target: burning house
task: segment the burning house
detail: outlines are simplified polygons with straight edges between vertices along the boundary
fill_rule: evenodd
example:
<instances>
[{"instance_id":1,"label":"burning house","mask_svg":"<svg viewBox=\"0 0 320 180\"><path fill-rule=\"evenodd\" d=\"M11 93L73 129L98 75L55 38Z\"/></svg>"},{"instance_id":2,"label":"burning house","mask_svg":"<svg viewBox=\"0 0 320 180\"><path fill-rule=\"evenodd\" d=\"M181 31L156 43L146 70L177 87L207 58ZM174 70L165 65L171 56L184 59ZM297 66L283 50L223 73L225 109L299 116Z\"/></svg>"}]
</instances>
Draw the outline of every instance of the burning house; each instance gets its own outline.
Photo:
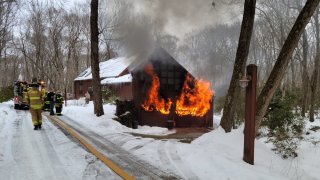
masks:
<instances>
[{"instance_id":1,"label":"burning house","mask_svg":"<svg viewBox=\"0 0 320 180\"><path fill-rule=\"evenodd\" d=\"M161 48L157 48L147 60L131 71L132 77L132 91L133 99L137 113L136 112L139 125L145 125L165 127L171 126L176 127L212 127L213 122L213 102L214 92L211 90L210 83L200 79L197 79L172 57L167 52Z\"/></svg>"},{"instance_id":2,"label":"burning house","mask_svg":"<svg viewBox=\"0 0 320 180\"><path fill-rule=\"evenodd\" d=\"M164 127L172 126L173 127L212 127L213 122L213 102L214 92L211 90L210 83L200 79L197 79L162 48L156 48L150 56L144 61L138 58L126 58L122 57L113 59L100 63L100 73L102 89L107 88L111 89L119 98L122 105L128 103L129 110L119 110L118 106L116 115L121 116L129 111L133 112L131 116L134 120L137 120L139 125L144 125ZM91 70L89 67L74 80L75 88L75 97L81 97L92 85L92 77Z\"/></svg>"}]
</instances>

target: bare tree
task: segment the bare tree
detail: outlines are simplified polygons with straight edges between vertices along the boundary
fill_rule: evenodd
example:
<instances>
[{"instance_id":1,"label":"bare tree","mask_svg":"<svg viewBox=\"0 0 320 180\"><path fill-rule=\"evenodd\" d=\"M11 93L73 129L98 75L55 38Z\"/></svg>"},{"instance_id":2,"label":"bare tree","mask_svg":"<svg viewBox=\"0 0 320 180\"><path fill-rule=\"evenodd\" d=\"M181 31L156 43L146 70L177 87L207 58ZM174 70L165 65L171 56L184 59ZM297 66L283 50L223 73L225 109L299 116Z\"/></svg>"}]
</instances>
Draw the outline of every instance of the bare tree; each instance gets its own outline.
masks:
<instances>
[{"instance_id":1,"label":"bare tree","mask_svg":"<svg viewBox=\"0 0 320 180\"><path fill-rule=\"evenodd\" d=\"M256 120L256 132L258 132L262 119L266 113L268 107L276 90L279 86L289 64L292 55L295 48L296 48L299 41L300 37L303 32L305 27L309 21L314 12L318 5L320 0L307 0L306 4L301 11L286 40L282 48L272 71L268 79L259 96L257 101Z\"/></svg>"},{"instance_id":2,"label":"bare tree","mask_svg":"<svg viewBox=\"0 0 320 180\"><path fill-rule=\"evenodd\" d=\"M73 79L80 73L80 64L82 63L80 60L81 50L82 44L80 34L81 36L81 22L80 15L75 12L71 12L70 14L65 15L66 23L66 33L65 31L66 41L65 45L66 53L66 75L65 84L68 91L69 92L73 91L72 90Z\"/></svg>"},{"instance_id":3,"label":"bare tree","mask_svg":"<svg viewBox=\"0 0 320 180\"><path fill-rule=\"evenodd\" d=\"M306 88L302 88L301 106L301 116L304 117L305 117L306 110L307 104L308 95L309 89L309 84L308 69L307 65L308 57L308 51L309 47L308 42L308 36L306 30L303 34L302 51L303 51L302 54L301 66L302 72L302 86Z\"/></svg>"},{"instance_id":4,"label":"bare tree","mask_svg":"<svg viewBox=\"0 0 320 180\"><path fill-rule=\"evenodd\" d=\"M83 4L85 5L81 5L80 8L82 10L81 23L81 30L82 34L84 37L86 53L85 54L86 57L85 62L85 68L90 67L91 63L90 60L91 48L90 26L87 25L90 24L90 12L87 12L87 4Z\"/></svg>"},{"instance_id":5,"label":"bare tree","mask_svg":"<svg viewBox=\"0 0 320 180\"><path fill-rule=\"evenodd\" d=\"M314 17L315 23L315 28L316 50L316 54L314 62L314 67L313 72L311 77L310 90L311 88L310 106L310 110L309 117L310 122L314 122L315 106L316 94L318 86L319 78L320 60L320 41L319 18L319 7L316 12Z\"/></svg>"},{"instance_id":6,"label":"bare tree","mask_svg":"<svg viewBox=\"0 0 320 180\"><path fill-rule=\"evenodd\" d=\"M10 46L10 42L12 42L13 38L13 34L12 32L14 21L16 14L16 3L13 1L1 1L0 4L0 72L4 72L9 69L13 69L9 67L13 64L17 62L15 60L13 63L14 56L18 56L15 54L11 54ZM2 86L6 86L11 85L12 81L12 76L8 77L2 76L0 78L0 87Z\"/></svg>"},{"instance_id":7,"label":"bare tree","mask_svg":"<svg viewBox=\"0 0 320 180\"><path fill-rule=\"evenodd\" d=\"M63 9L53 7L49 7L46 12L47 18L47 22L48 26L47 28L48 34L48 38L46 42L48 55L47 61L50 68L46 68L46 73L50 73L49 74L53 80L52 84L54 84L56 90L58 90L62 91L66 85L64 80L66 76L64 75L65 73L65 68L63 46L63 31L65 27L65 21L63 18L63 14L65 13ZM44 77L44 74L43 76L40 77Z\"/></svg>"},{"instance_id":8,"label":"bare tree","mask_svg":"<svg viewBox=\"0 0 320 180\"><path fill-rule=\"evenodd\" d=\"M99 70L100 72L99 65L99 40L98 19L98 0L91 0L91 14L90 19L91 39L91 64L92 74L93 94L94 108L94 112L98 117L104 114L103 106L102 101L101 82L100 75Z\"/></svg>"},{"instance_id":9,"label":"bare tree","mask_svg":"<svg viewBox=\"0 0 320 180\"><path fill-rule=\"evenodd\" d=\"M30 5L30 10L31 16L30 18L27 22L30 27L30 31L27 37L28 39L29 37L30 46L33 47L31 52L29 53L33 56L29 59L31 60L31 58L34 62L31 70L33 78L34 77L43 77L45 73L44 65L47 53L45 51L46 44L45 43L47 38L45 34L46 28L46 26L45 21L46 23L45 9L43 9L43 5L38 2L34 2L32 1Z\"/></svg>"},{"instance_id":10,"label":"bare tree","mask_svg":"<svg viewBox=\"0 0 320 180\"><path fill-rule=\"evenodd\" d=\"M234 115L235 101L238 96L239 92L239 81L245 67L249 51L251 37L253 29L254 21L256 0L245 0L244 9L243 19L241 29L236 56L233 73L228 92L225 102L223 114L220 125L223 127L226 132L230 132L232 128L234 121Z\"/></svg>"},{"instance_id":11,"label":"bare tree","mask_svg":"<svg viewBox=\"0 0 320 180\"><path fill-rule=\"evenodd\" d=\"M120 25L125 23L127 17L125 16L127 11L128 11L128 3L125 1L101 1L101 6L104 11L100 11L99 14L99 28L101 36L101 55L103 55L99 58L103 61L104 60L113 58L116 55L114 51L114 47L113 47L120 38L116 36L116 32L120 26Z\"/></svg>"}]
</instances>

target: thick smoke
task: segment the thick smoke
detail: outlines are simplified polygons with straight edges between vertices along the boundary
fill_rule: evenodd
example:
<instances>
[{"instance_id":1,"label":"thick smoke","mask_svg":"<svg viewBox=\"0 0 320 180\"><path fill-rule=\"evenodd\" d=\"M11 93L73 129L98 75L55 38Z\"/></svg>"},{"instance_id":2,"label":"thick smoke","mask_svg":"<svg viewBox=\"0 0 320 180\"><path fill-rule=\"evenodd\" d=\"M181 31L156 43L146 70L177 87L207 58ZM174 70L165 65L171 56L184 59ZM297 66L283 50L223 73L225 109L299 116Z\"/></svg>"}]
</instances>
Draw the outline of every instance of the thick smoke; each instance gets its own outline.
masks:
<instances>
[{"instance_id":1,"label":"thick smoke","mask_svg":"<svg viewBox=\"0 0 320 180\"><path fill-rule=\"evenodd\" d=\"M210 29L225 24L232 24L239 21L242 14L241 9L243 6L243 0L151 0L130 0L132 1L123 0L127 5L126 11L121 11L123 17L128 17L119 23L122 27L117 30L122 41L121 46L125 55L133 55L137 56L138 61L135 68L144 62L154 51L156 46L160 46L163 48L187 69L197 77L202 77L215 83L215 87L220 78L216 76L212 77L212 73L206 73L209 71L214 71L213 67L217 67L218 62L228 58L224 57L218 59L216 55L205 51L209 51L218 45L219 38L214 35L195 36L196 40L191 42L187 39L193 36L193 34L206 33L205 29ZM205 64L203 69L197 68L200 64ZM209 41L203 47L202 41ZM214 42L217 41L217 43L210 43L210 40ZM201 37L207 37L201 41ZM224 84L218 84L222 88ZM225 80L226 76L221 73ZM196 51L198 55L191 52ZM196 43L194 46L189 43Z\"/></svg>"},{"instance_id":2,"label":"thick smoke","mask_svg":"<svg viewBox=\"0 0 320 180\"><path fill-rule=\"evenodd\" d=\"M181 39L182 39L184 35L192 31L201 29L209 25L215 25L229 23L233 21L239 17L240 11L241 6L239 1L231 0L135 0L131 1L132 5L135 9L135 13L142 13L146 15L151 18L153 22L157 23L157 28Z\"/></svg>"},{"instance_id":3,"label":"thick smoke","mask_svg":"<svg viewBox=\"0 0 320 180\"><path fill-rule=\"evenodd\" d=\"M181 45L186 34L190 34L192 32L199 31L205 27L231 23L238 19L241 13L240 10L242 6L241 0L162 0L121 0L124 4L125 10L121 12L120 16L128 18L120 18L121 27L118 31L119 35L124 41L126 54L142 54L149 55L153 50L154 46L152 42L159 44L174 56L176 49L170 48L173 46ZM167 36L166 40L172 41L171 42L163 42L163 36ZM163 47L162 43L169 46L169 48Z\"/></svg>"}]
</instances>

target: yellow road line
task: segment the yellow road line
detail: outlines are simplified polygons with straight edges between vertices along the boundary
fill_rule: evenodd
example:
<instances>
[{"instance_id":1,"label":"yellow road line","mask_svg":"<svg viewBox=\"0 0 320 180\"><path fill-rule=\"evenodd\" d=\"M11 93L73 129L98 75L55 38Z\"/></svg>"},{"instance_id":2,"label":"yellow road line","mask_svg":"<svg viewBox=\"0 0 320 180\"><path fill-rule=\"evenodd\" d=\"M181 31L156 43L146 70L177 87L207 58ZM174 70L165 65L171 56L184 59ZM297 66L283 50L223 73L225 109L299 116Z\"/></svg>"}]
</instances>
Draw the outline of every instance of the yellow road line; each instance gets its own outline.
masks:
<instances>
[{"instance_id":1,"label":"yellow road line","mask_svg":"<svg viewBox=\"0 0 320 180\"><path fill-rule=\"evenodd\" d=\"M52 120L58 125L62 128L69 132L69 133L77 139L93 154L111 169L117 174L121 177L126 180L135 180L135 178L127 173L108 158L105 156L90 144L83 138L82 138L80 134L63 122L57 118L53 116L49 117L46 115L45 115L47 118Z\"/></svg>"}]
</instances>

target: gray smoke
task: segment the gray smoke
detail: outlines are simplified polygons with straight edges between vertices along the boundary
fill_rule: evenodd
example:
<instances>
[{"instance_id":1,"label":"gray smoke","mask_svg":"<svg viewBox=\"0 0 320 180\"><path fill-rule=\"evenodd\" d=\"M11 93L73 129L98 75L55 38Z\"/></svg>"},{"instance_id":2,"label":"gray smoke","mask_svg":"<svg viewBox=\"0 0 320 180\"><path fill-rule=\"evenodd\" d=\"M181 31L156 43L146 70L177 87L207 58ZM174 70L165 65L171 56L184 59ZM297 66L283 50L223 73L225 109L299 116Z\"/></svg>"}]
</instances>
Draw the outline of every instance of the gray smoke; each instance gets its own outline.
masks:
<instances>
[{"instance_id":1,"label":"gray smoke","mask_svg":"<svg viewBox=\"0 0 320 180\"><path fill-rule=\"evenodd\" d=\"M163 31L182 39L184 35L194 30L197 30L209 25L215 25L229 23L233 21L239 17L242 6L242 0L174 0L135 0L131 2L135 12L144 14L152 19L157 25L158 30Z\"/></svg>"},{"instance_id":2,"label":"gray smoke","mask_svg":"<svg viewBox=\"0 0 320 180\"><path fill-rule=\"evenodd\" d=\"M167 50L171 55L175 56L175 46L183 44L183 40L186 34L198 31L208 26L213 26L231 23L239 19L241 14L240 10L242 6L242 0L161 0L122 0L126 8L120 12L122 17L126 17L120 19L121 28L118 29L118 36L121 37L123 41L121 46L126 50L124 50L125 54L142 54L146 57L152 53L154 46L151 42L155 42Z\"/></svg>"},{"instance_id":3,"label":"gray smoke","mask_svg":"<svg viewBox=\"0 0 320 180\"><path fill-rule=\"evenodd\" d=\"M218 88L225 89L223 82L227 82L228 77L222 73L223 80L215 73L206 73L209 71L217 71L212 67L217 67L217 64L225 64L220 62L226 61L223 55L219 60L215 53L206 52L218 48L220 40L219 38L224 36L207 35L195 36L196 41L189 42L188 38L193 37L194 34L205 33L204 29L214 28L223 24L232 24L241 20L243 0L151 0L121 0L127 4L125 11L121 11L121 17L127 17L120 20L121 27L117 29L118 36L122 40L121 46L123 54L129 56L133 55L137 56L138 62L135 68L144 62L154 51L155 47L159 46L163 48L187 69L197 77L202 77L213 82L215 86L214 89ZM197 68L200 64L204 64L202 68ZM231 34L224 34L228 38ZM194 47L190 44L196 43ZM210 43L210 41L214 42L217 41L217 43ZM201 37L206 37L202 41ZM226 66L222 69L230 68ZM193 55L192 51L196 51ZM207 41L207 43L201 43Z\"/></svg>"}]
</instances>

